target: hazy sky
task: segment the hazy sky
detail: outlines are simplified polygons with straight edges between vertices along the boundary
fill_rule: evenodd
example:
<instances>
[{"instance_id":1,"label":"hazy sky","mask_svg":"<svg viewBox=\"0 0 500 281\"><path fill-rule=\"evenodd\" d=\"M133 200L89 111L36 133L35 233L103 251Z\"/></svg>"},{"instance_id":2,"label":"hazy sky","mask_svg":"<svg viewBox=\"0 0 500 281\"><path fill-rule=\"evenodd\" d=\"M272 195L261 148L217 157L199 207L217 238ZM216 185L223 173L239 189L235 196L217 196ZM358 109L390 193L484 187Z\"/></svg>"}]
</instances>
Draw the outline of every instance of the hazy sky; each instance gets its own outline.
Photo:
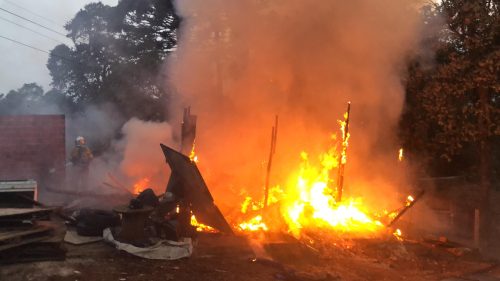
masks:
<instances>
[{"instance_id":1,"label":"hazy sky","mask_svg":"<svg viewBox=\"0 0 500 281\"><path fill-rule=\"evenodd\" d=\"M2 37L6 37L40 49L45 51L49 51L59 44L64 43L71 44L70 40L61 35L43 28L6 12L5 10L26 18L39 24L63 34L66 33L63 27L79 10L89 3L99 1L93 0L0 0L0 93L6 93L10 90L19 88L25 83L35 82L43 86L44 90L48 90L51 79L49 72L46 66L48 54L12 42ZM115 6L119 0L101 0L104 4ZM34 30L35 32L24 29L18 25Z\"/></svg>"}]
</instances>

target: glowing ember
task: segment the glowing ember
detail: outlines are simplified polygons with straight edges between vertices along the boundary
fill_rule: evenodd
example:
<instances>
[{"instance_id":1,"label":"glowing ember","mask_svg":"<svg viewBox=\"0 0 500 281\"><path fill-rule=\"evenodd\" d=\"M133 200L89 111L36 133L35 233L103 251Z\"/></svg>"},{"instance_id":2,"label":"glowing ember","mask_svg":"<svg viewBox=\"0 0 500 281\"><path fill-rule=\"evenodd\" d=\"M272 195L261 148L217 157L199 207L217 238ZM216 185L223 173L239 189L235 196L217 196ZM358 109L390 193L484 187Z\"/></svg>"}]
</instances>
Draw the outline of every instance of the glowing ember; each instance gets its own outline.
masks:
<instances>
[{"instance_id":1,"label":"glowing ember","mask_svg":"<svg viewBox=\"0 0 500 281\"><path fill-rule=\"evenodd\" d=\"M404 153L403 148L400 148L398 154L398 159L399 161L403 161L404 159Z\"/></svg>"},{"instance_id":2,"label":"glowing ember","mask_svg":"<svg viewBox=\"0 0 500 281\"><path fill-rule=\"evenodd\" d=\"M409 195L406 200L405 205L406 206L407 206L411 205L414 200L415 200L413 196L411 195Z\"/></svg>"},{"instance_id":3,"label":"glowing ember","mask_svg":"<svg viewBox=\"0 0 500 281\"><path fill-rule=\"evenodd\" d=\"M403 240L402 235L402 231L400 229L396 229L393 234L399 241L402 241Z\"/></svg>"},{"instance_id":4,"label":"glowing ember","mask_svg":"<svg viewBox=\"0 0 500 281\"><path fill-rule=\"evenodd\" d=\"M150 179L146 177L147 178L143 178L134 184L133 189L133 194L138 194L142 192L143 190L147 188L150 182Z\"/></svg>"},{"instance_id":5,"label":"glowing ember","mask_svg":"<svg viewBox=\"0 0 500 281\"><path fill-rule=\"evenodd\" d=\"M268 231L268 227L267 226L263 221L263 219L261 215L259 215L251 219L246 222L240 223L238 226L241 230L246 231L257 231L261 230L264 231Z\"/></svg>"},{"instance_id":6,"label":"glowing ember","mask_svg":"<svg viewBox=\"0 0 500 281\"><path fill-rule=\"evenodd\" d=\"M196 231L201 232L205 232L214 233L218 232L217 230L212 227L209 226L198 222L194 214L192 214L191 217L190 222L192 226L196 227Z\"/></svg>"}]
</instances>

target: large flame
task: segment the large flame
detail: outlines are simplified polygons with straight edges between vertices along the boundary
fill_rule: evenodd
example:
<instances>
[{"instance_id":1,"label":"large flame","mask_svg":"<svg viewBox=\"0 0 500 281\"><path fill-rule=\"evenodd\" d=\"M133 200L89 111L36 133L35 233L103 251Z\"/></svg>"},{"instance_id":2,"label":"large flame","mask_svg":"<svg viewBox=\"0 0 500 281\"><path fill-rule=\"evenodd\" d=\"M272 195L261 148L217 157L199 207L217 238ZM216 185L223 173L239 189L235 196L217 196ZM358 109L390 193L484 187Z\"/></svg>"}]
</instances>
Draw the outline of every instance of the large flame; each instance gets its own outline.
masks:
<instances>
[{"instance_id":1,"label":"large flame","mask_svg":"<svg viewBox=\"0 0 500 281\"><path fill-rule=\"evenodd\" d=\"M346 130L346 121L349 116L345 113L343 122L339 120L342 137L339 142L334 134L331 139L336 142L324 153L319 156L316 164L312 164L306 151L301 153L302 162L297 172L290 177L290 181L283 190L278 186L272 188L269 195L270 203L279 203L280 214L286 224L287 230L295 236L299 237L304 229L326 229L344 233L357 234L367 234L380 233L385 227L381 222L373 217L363 204L361 198L344 198L341 202L336 201L335 191L339 188L338 183L334 177L340 166L346 164L347 160L346 152L349 138L349 134ZM266 216L257 215L251 219L238 224L239 229L246 231L267 231L268 227L264 221ZM254 211L264 205L260 202L253 202L248 196L242 204L242 214L250 208Z\"/></svg>"},{"instance_id":2,"label":"large flame","mask_svg":"<svg viewBox=\"0 0 500 281\"><path fill-rule=\"evenodd\" d=\"M336 157L333 153L334 149L320 156L320 168L315 167L309 163L307 155L303 152L301 169L296 177L295 184L290 186L286 190L286 196L281 203L284 217L290 231L295 235L299 236L302 229L307 228L325 228L343 232L356 233L360 234L378 232L384 228L383 224L379 221L371 217L370 213L364 207L360 198L347 198L340 202L336 202L333 193L331 171L338 166L342 158Z\"/></svg>"}]
</instances>

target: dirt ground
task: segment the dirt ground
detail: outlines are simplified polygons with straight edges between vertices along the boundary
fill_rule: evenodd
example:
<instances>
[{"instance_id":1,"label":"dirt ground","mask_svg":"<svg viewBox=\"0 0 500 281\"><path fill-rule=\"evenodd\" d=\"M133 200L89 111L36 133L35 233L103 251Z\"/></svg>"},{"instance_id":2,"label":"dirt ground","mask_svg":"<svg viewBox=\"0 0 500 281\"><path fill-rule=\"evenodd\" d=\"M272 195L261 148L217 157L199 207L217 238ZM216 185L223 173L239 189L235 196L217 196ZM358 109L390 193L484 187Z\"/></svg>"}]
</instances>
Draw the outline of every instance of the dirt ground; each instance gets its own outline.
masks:
<instances>
[{"instance_id":1,"label":"dirt ground","mask_svg":"<svg viewBox=\"0 0 500 281\"><path fill-rule=\"evenodd\" d=\"M65 261L35 262L0 266L0 281L49 280L53 281L108 280L129 281L150 280L177 280L181 281L196 280L295 280L299 281L320 280L434 280L459 281L469 280L489 281L500 280L500 271L495 262L483 259L477 253L468 252L459 257L443 249L417 242L401 242L394 239L384 240L367 240L351 241L350 246L318 245L313 249L302 244L285 241L272 241L263 245L243 236L226 236L218 234L200 234L196 242L193 255L189 258L175 261L153 260L142 259L117 250L110 245L100 242L77 246L66 244L67 253Z\"/></svg>"}]
</instances>

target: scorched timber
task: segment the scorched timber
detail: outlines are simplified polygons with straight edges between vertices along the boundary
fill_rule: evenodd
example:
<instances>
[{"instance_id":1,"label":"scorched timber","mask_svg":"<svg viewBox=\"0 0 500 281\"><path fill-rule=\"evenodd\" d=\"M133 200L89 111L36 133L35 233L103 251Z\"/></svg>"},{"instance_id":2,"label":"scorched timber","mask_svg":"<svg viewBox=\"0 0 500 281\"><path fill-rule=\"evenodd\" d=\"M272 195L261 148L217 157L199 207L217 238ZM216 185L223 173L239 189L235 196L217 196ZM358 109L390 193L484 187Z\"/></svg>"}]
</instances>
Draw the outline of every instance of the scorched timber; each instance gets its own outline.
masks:
<instances>
[{"instance_id":1,"label":"scorched timber","mask_svg":"<svg viewBox=\"0 0 500 281\"><path fill-rule=\"evenodd\" d=\"M224 233L233 234L232 230L220 211L214 203L214 200L195 163L191 161L188 157L167 146L160 144L167 162L171 169L172 175L176 177L176 186L181 189L183 199L191 204L191 209L197 220L202 223L215 228Z\"/></svg>"}]
</instances>

